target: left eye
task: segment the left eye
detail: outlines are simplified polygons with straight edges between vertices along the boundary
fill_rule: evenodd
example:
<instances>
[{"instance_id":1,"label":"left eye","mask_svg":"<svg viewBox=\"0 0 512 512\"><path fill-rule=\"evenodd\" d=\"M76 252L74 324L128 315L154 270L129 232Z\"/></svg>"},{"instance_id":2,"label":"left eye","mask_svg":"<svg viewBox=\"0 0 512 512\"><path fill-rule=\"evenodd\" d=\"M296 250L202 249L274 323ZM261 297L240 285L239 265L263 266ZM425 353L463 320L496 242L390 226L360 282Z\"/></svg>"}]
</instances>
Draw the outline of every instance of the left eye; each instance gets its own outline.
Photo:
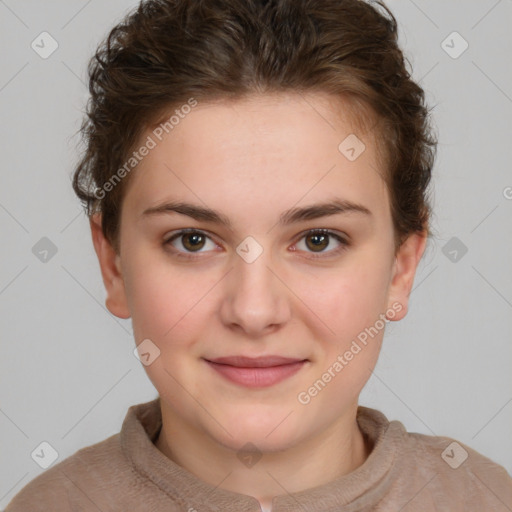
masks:
<instances>
[{"instance_id":1,"label":"left eye","mask_svg":"<svg viewBox=\"0 0 512 512\"><path fill-rule=\"evenodd\" d=\"M324 229L318 229L309 231L299 239L305 239L306 241L305 246L310 249L313 248L314 255L309 257L315 258L316 257L322 257L315 254L321 253L322 254L326 252L336 254L342 250L345 249L348 243L344 238L332 231ZM334 238L338 244L337 248L327 251L323 250L331 245L330 239Z\"/></svg>"},{"instance_id":2,"label":"left eye","mask_svg":"<svg viewBox=\"0 0 512 512\"><path fill-rule=\"evenodd\" d=\"M312 251L313 255L308 257L313 258L323 257L319 254L329 253L336 254L347 247L348 243L343 237L332 231L325 229L317 229L306 232L299 238L299 242L305 240L306 252ZM190 254L199 253L207 245L206 241L209 240L212 245L211 249L215 249L216 245L210 236L203 232L195 229L186 229L175 233L163 242L165 246L171 245L177 251L174 251L178 257L191 258ZM331 240L333 237L339 246L328 251L324 250L332 245ZM180 241L181 248L175 245L174 241ZM300 243L295 244L300 246Z\"/></svg>"}]
</instances>

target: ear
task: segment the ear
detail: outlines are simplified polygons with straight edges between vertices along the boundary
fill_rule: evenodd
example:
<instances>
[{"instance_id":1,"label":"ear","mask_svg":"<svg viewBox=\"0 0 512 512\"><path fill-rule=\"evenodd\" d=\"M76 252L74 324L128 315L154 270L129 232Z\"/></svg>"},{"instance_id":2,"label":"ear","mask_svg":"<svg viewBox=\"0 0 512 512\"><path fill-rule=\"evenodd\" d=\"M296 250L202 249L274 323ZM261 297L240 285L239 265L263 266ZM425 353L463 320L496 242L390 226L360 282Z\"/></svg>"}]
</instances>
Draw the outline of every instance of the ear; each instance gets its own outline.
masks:
<instances>
[{"instance_id":1,"label":"ear","mask_svg":"<svg viewBox=\"0 0 512 512\"><path fill-rule=\"evenodd\" d=\"M397 252L393 266L392 277L388 299L388 308L392 309L396 314L388 319L395 321L400 320L406 316L408 309L408 303L417 267L426 247L427 235L426 231L422 231L424 232L411 234L402 244ZM402 306L397 308L397 303Z\"/></svg>"},{"instance_id":2,"label":"ear","mask_svg":"<svg viewBox=\"0 0 512 512\"><path fill-rule=\"evenodd\" d=\"M114 315L120 318L127 319L131 316L128 308L123 277L121 272L120 257L115 251L111 244L104 236L101 226L101 214L95 214L90 217L90 224L93 243L100 265L103 280L107 295L105 303L108 310Z\"/></svg>"}]
</instances>

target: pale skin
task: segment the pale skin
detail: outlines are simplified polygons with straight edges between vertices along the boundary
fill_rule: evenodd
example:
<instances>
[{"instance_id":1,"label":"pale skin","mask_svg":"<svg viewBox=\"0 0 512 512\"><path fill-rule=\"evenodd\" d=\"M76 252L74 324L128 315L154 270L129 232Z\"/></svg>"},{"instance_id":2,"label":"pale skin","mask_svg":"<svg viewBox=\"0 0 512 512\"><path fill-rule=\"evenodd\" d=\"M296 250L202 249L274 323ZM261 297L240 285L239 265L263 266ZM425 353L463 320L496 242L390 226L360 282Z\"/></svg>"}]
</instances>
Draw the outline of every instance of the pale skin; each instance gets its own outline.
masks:
<instances>
[{"instance_id":1,"label":"pale skin","mask_svg":"<svg viewBox=\"0 0 512 512\"><path fill-rule=\"evenodd\" d=\"M426 233L412 233L396 252L387 187L377 171L380 165L374 139L330 108L332 98L317 93L306 96L290 93L211 103L199 103L139 164L126 190L122 206L119 254L101 233L99 214L91 218L92 236L107 293L106 306L113 315L132 319L136 345L148 338L160 349L160 356L145 369L161 398L163 427L155 446L165 455L211 485L255 497L263 506L270 507L273 497L322 485L363 465L370 452L356 422L358 398L378 359L384 328L306 405L298 402L298 393L308 390L364 330L395 305L393 322L405 317L416 270L425 248ZM272 354L309 360L297 374L268 388L248 388L228 381L211 369L203 359L235 355L254 357ZM327 202L337 198L365 206L371 213L349 211L281 226L278 221L284 211ZM174 200L212 209L230 219L231 227L173 212L142 215L145 210ZM353 162L338 150L339 143L353 132L366 144L366 150ZM235 250L250 235L264 251L249 264ZM243 465L236 453L249 441L263 454L253 467ZM313 229L328 229L350 243L345 247L331 235L315 250ZM184 234L165 244L179 229L199 229L199 245Z\"/></svg>"}]
</instances>

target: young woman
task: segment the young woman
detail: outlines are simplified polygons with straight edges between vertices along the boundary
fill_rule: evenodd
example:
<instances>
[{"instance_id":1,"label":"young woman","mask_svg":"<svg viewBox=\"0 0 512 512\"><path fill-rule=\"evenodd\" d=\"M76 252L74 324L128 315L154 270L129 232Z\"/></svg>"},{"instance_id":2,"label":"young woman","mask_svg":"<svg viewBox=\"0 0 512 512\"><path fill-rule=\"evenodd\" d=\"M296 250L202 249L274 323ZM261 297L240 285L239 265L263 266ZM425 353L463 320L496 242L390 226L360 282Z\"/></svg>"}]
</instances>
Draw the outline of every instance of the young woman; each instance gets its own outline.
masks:
<instances>
[{"instance_id":1,"label":"young woman","mask_svg":"<svg viewBox=\"0 0 512 512\"><path fill-rule=\"evenodd\" d=\"M429 126L423 91L406 70L393 15L382 3L353 0L147 0L112 31L89 65L91 99L83 129L88 148L75 172L74 189L86 205L111 313L121 318L131 318L139 356L159 398L130 408L120 433L81 451L47 470L22 490L7 508L7 512L44 510L159 511L357 511L511 510L512 480L503 467L453 439L408 433L399 421L389 421L381 412L358 405L358 397L377 361L386 325L405 317L415 272L428 240L430 208L427 195L436 143Z\"/></svg>"}]
</instances>

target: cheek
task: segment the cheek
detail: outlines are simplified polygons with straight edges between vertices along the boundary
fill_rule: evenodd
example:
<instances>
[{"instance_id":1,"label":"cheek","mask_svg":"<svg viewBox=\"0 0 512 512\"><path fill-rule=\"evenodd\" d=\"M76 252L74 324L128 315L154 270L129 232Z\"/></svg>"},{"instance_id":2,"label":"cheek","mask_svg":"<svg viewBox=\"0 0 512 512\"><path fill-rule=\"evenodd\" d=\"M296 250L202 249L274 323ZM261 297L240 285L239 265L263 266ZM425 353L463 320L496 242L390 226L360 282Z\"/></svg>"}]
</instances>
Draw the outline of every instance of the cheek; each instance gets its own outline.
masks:
<instances>
[{"instance_id":1,"label":"cheek","mask_svg":"<svg viewBox=\"0 0 512 512\"><path fill-rule=\"evenodd\" d=\"M308 292L308 305L315 315L310 315L316 325L316 343L314 355L317 363L316 369L302 390L314 405L306 410L312 416L324 414L328 409L333 419L338 412L331 404L336 403L340 407L344 407L358 395L368 380L378 359L386 324L379 316L385 313L388 276L374 267L361 264L339 274L336 278L323 278L311 283ZM322 332L317 330L320 324Z\"/></svg>"},{"instance_id":2,"label":"cheek","mask_svg":"<svg viewBox=\"0 0 512 512\"><path fill-rule=\"evenodd\" d=\"M125 287L126 294L131 314L135 338L138 343L143 338L160 339L176 323L178 315L182 309L184 288L180 282L180 278L175 269L171 275L171 267L162 263L149 251L133 250L123 266Z\"/></svg>"},{"instance_id":3,"label":"cheek","mask_svg":"<svg viewBox=\"0 0 512 512\"><path fill-rule=\"evenodd\" d=\"M127 274L125 280L126 291L130 308L135 339L139 342L146 338L152 339L164 351L171 343L176 349L181 344L186 346L187 340L195 338L195 333L201 326L202 309L207 302L206 296L216 281L211 274L206 271L203 273L171 264L164 258L141 253L140 255L134 255L127 269Z\"/></svg>"},{"instance_id":4,"label":"cheek","mask_svg":"<svg viewBox=\"0 0 512 512\"><path fill-rule=\"evenodd\" d=\"M298 295L304 298L304 302L310 311L309 315L317 325L323 325L324 339L329 340L331 344L340 344L341 346L367 327L373 325L380 314L385 312L389 276L386 272L385 266L374 262L370 263L361 256L356 264L346 266L337 270L323 273L317 272L315 278L297 285Z\"/></svg>"}]
</instances>

